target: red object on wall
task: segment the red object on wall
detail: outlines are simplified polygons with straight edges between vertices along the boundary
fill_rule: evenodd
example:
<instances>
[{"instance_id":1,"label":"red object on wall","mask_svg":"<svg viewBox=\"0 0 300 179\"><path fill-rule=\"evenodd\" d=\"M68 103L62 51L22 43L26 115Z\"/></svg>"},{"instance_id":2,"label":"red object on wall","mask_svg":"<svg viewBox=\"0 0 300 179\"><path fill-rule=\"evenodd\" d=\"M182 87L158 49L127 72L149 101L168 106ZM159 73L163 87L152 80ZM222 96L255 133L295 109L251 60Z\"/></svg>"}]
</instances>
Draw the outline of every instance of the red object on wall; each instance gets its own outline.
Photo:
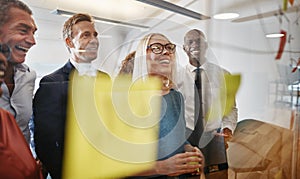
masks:
<instances>
[{"instance_id":1,"label":"red object on wall","mask_svg":"<svg viewBox=\"0 0 300 179\"><path fill-rule=\"evenodd\" d=\"M281 58L283 52L286 42L286 33L287 35L286 31L282 30L280 32L285 35L280 38L280 43L278 51L275 59L278 60Z\"/></svg>"},{"instance_id":2,"label":"red object on wall","mask_svg":"<svg viewBox=\"0 0 300 179\"><path fill-rule=\"evenodd\" d=\"M300 66L300 56L296 65L292 70L292 74L293 73L298 69L298 66Z\"/></svg>"}]
</instances>

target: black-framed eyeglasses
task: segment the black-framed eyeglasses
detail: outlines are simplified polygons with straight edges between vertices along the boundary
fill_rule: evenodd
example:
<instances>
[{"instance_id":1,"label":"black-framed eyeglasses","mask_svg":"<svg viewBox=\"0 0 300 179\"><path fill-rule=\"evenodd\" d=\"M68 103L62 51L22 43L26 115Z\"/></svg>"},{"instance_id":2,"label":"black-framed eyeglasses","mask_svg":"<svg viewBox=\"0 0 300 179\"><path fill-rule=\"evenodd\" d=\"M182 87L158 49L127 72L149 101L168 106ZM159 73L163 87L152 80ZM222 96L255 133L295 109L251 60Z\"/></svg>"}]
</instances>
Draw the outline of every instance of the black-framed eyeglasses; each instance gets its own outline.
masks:
<instances>
[{"instance_id":1,"label":"black-framed eyeglasses","mask_svg":"<svg viewBox=\"0 0 300 179\"><path fill-rule=\"evenodd\" d=\"M165 49L170 53L172 54L173 53L176 51L176 45L171 43L168 43L164 45L160 43L154 43L152 44L148 46L147 45L147 49L151 49L152 52L156 54L161 54L164 50Z\"/></svg>"},{"instance_id":2,"label":"black-framed eyeglasses","mask_svg":"<svg viewBox=\"0 0 300 179\"><path fill-rule=\"evenodd\" d=\"M11 50L9 46L6 44L1 44L0 42L0 52L4 54L4 55L7 59L8 61L9 59L11 54Z\"/></svg>"}]
</instances>

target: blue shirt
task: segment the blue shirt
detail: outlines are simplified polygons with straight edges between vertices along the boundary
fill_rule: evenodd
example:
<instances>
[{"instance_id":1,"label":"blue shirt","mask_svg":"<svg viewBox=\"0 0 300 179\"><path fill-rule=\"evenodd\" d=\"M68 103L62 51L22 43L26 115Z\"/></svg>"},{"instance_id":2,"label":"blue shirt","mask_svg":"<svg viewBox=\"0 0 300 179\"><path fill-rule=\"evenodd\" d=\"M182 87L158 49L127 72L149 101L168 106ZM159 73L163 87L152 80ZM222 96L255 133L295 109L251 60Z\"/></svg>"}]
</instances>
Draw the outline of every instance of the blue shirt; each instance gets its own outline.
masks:
<instances>
[{"instance_id":1,"label":"blue shirt","mask_svg":"<svg viewBox=\"0 0 300 179\"><path fill-rule=\"evenodd\" d=\"M159 141L158 156L158 160L163 160L172 156L178 153L184 152L184 146L186 142L185 132L186 128L184 117L184 101L181 93L177 91L172 89L168 94L164 95L163 94L162 103L160 120Z\"/></svg>"}]
</instances>

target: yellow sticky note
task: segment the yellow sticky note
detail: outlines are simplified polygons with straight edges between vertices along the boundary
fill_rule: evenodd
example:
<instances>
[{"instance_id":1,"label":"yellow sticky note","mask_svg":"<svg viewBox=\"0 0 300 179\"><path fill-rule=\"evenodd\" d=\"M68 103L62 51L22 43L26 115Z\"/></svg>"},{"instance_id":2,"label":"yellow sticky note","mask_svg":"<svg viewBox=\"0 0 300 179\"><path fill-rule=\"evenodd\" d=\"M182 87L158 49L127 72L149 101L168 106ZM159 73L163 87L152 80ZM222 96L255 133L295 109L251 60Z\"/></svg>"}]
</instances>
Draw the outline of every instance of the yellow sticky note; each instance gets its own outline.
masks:
<instances>
[{"instance_id":1,"label":"yellow sticky note","mask_svg":"<svg viewBox=\"0 0 300 179\"><path fill-rule=\"evenodd\" d=\"M133 175L144 170L151 169L157 158L157 151L161 97L159 94L160 84L156 79L150 79L132 84L130 78L119 78L113 82L109 77L100 73L96 77L80 76L75 72L70 78L68 104L68 109L66 127L65 148L63 168L63 178L81 179L84 178L118 178Z\"/></svg>"},{"instance_id":2,"label":"yellow sticky note","mask_svg":"<svg viewBox=\"0 0 300 179\"><path fill-rule=\"evenodd\" d=\"M216 123L220 122L223 117L227 115L231 112L235 102L235 97L238 90L240 84L241 76L238 74L233 75L231 74L225 74L220 77L218 83L219 81L220 86L216 87L212 87L212 85L210 89L211 91L211 101L210 105L207 106L208 108L205 118L207 121L207 126L209 129L209 124Z\"/></svg>"},{"instance_id":3,"label":"yellow sticky note","mask_svg":"<svg viewBox=\"0 0 300 179\"><path fill-rule=\"evenodd\" d=\"M226 74L225 76L224 74L225 82L225 95L226 93L225 103L224 116L228 115L232 110L232 108L234 105L235 101L235 97L240 85L241 79L241 75L239 74L233 74L235 75L230 74Z\"/></svg>"}]
</instances>

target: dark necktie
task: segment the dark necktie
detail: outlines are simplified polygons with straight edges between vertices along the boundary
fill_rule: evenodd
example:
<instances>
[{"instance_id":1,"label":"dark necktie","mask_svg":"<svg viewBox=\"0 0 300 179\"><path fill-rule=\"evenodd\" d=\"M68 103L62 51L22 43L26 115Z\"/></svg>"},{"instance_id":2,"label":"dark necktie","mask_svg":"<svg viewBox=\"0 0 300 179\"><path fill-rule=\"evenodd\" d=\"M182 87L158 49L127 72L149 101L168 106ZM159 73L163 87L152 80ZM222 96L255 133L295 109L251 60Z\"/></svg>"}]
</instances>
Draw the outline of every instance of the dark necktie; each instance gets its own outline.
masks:
<instances>
[{"instance_id":1,"label":"dark necktie","mask_svg":"<svg viewBox=\"0 0 300 179\"><path fill-rule=\"evenodd\" d=\"M204 129L203 122L203 117L202 98L202 89L201 76L201 72L199 67L196 67L198 68L194 70L195 72L195 76L194 95L194 99L195 103L194 114L195 127L190 137L189 138L190 143L195 146L199 146L199 142Z\"/></svg>"}]
</instances>

